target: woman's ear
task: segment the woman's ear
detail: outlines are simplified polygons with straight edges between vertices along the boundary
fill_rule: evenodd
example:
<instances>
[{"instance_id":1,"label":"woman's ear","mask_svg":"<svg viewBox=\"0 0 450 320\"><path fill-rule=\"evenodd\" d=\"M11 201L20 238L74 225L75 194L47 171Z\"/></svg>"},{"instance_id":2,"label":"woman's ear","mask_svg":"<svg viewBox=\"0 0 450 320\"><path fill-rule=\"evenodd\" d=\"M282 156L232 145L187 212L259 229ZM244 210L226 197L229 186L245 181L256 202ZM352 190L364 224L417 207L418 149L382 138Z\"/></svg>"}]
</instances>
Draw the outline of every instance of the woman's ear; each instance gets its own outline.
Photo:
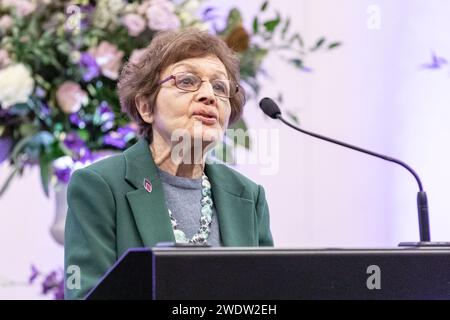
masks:
<instances>
[{"instance_id":1,"label":"woman's ear","mask_svg":"<svg viewBox=\"0 0 450 320\"><path fill-rule=\"evenodd\" d=\"M140 95L135 97L135 103L137 110L139 113L141 117L145 122L150 124L153 123L153 114L150 110L149 102L148 101L148 97Z\"/></svg>"}]
</instances>

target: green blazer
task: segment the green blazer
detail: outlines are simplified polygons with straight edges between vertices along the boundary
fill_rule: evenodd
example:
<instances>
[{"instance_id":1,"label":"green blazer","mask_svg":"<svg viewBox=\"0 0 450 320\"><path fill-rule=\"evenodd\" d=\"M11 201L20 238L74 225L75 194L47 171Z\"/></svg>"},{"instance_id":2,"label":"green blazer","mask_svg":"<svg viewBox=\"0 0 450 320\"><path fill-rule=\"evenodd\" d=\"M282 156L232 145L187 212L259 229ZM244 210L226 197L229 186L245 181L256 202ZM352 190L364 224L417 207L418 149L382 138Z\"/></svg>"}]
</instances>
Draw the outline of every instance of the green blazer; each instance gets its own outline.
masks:
<instances>
[{"instance_id":1,"label":"green blazer","mask_svg":"<svg viewBox=\"0 0 450 320\"><path fill-rule=\"evenodd\" d=\"M97 283L104 274L129 248L142 247L151 247L160 242L175 242L161 182L146 139L141 138L137 143L120 154L100 161L73 173L68 188L68 210L65 231L65 264L66 276L65 295L66 299L83 298ZM205 165L205 171L211 183L213 199L219 223L220 236L224 246L274 246L269 225L269 211L263 188L237 172L222 164L215 163ZM81 281L77 282L73 276L74 265L79 268ZM144 187L144 178L152 183L152 189L149 193Z\"/></svg>"}]
</instances>

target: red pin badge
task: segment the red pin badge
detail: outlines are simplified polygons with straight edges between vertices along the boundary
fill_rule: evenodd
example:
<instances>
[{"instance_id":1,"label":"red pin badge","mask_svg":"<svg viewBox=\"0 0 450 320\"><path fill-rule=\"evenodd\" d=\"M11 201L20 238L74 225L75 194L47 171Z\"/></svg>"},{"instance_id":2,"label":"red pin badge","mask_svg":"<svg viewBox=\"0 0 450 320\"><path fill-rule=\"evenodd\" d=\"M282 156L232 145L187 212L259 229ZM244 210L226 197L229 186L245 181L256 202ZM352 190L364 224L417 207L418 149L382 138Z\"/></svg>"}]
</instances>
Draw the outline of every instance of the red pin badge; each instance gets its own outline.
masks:
<instances>
[{"instance_id":1,"label":"red pin badge","mask_svg":"<svg viewBox=\"0 0 450 320\"><path fill-rule=\"evenodd\" d=\"M146 191L150 193L152 192L152 185L150 181L146 178L145 177L143 184Z\"/></svg>"}]
</instances>

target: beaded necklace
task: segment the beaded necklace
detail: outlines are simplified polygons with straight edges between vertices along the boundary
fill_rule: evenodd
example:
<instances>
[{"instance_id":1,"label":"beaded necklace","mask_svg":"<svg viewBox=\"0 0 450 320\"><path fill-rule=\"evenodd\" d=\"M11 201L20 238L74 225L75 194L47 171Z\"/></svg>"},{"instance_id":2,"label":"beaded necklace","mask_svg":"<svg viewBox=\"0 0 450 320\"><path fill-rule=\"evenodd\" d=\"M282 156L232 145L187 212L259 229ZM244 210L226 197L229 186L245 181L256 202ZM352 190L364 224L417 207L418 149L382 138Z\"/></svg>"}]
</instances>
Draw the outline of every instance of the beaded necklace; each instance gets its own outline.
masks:
<instances>
[{"instance_id":1,"label":"beaded necklace","mask_svg":"<svg viewBox=\"0 0 450 320\"><path fill-rule=\"evenodd\" d=\"M176 242L179 243L207 244L207 240L211 232L210 227L212 221L213 209L213 203L211 195L211 185L207 177L203 172L202 177L202 189L201 210L200 225L199 230L195 233L191 239L188 239L183 231L179 229L177 220L174 217L170 209L168 211L172 226Z\"/></svg>"}]
</instances>

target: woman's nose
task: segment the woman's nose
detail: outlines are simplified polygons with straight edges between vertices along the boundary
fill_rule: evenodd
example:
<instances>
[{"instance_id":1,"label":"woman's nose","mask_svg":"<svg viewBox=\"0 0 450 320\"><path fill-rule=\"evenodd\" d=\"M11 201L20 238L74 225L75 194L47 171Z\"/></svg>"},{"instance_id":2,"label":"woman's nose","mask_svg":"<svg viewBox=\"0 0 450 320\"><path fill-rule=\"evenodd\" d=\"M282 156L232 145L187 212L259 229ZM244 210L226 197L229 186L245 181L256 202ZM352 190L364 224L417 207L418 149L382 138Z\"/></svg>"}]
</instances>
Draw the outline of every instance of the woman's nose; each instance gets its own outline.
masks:
<instances>
[{"instance_id":1,"label":"woman's nose","mask_svg":"<svg viewBox=\"0 0 450 320\"><path fill-rule=\"evenodd\" d=\"M213 88L210 82L208 81L203 81L198 91L197 92L197 101L202 102L208 105L215 104L216 102L216 97L214 93Z\"/></svg>"}]
</instances>

